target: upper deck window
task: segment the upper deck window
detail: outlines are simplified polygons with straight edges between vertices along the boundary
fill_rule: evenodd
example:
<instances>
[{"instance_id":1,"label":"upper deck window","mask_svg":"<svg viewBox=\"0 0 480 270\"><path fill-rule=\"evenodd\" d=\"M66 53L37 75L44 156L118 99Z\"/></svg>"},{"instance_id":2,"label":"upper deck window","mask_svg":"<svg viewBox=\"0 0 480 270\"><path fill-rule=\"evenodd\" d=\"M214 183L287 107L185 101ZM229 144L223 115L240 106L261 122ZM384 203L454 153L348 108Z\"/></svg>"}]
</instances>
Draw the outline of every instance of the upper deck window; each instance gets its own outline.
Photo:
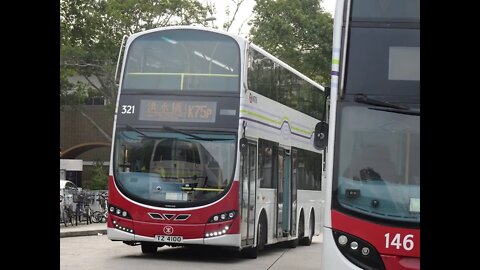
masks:
<instances>
[{"instance_id":1,"label":"upper deck window","mask_svg":"<svg viewBox=\"0 0 480 270\"><path fill-rule=\"evenodd\" d=\"M418 21L420 16L420 0L352 0L352 21L361 21L365 20L370 21Z\"/></svg>"},{"instance_id":2,"label":"upper deck window","mask_svg":"<svg viewBox=\"0 0 480 270\"><path fill-rule=\"evenodd\" d=\"M346 95L359 93L410 99L418 100L420 92L420 37L419 6L420 0L352 0L352 12L348 35L348 48L346 54L345 83L344 87Z\"/></svg>"},{"instance_id":3,"label":"upper deck window","mask_svg":"<svg viewBox=\"0 0 480 270\"><path fill-rule=\"evenodd\" d=\"M238 92L240 85L240 51L237 42L232 38L228 36L206 31L189 29L180 30L165 30L142 35L135 39L129 47L123 85L123 89L130 90L189 91L209 91Z\"/></svg>"}]
</instances>

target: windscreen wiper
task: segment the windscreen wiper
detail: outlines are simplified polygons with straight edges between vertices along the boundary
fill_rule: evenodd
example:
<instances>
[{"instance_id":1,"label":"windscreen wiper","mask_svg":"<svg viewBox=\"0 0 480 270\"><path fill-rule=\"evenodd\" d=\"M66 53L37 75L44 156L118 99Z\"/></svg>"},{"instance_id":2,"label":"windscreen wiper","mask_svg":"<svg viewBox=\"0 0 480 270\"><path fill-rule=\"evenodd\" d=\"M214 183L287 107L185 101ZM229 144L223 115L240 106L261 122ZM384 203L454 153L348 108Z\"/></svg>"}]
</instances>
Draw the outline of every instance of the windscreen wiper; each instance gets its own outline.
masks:
<instances>
[{"instance_id":1,"label":"windscreen wiper","mask_svg":"<svg viewBox=\"0 0 480 270\"><path fill-rule=\"evenodd\" d=\"M403 106L390 103L386 101L375 99L369 98L367 95L363 94L356 94L354 97L355 102L384 107L398 109L409 110L410 108Z\"/></svg>"},{"instance_id":2,"label":"windscreen wiper","mask_svg":"<svg viewBox=\"0 0 480 270\"><path fill-rule=\"evenodd\" d=\"M136 132L142 136L149 139L163 139L166 137L162 136L154 136L148 135L145 133L132 126L128 125L126 125L126 130L130 131L134 131Z\"/></svg>"},{"instance_id":3,"label":"windscreen wiper","mask_svg":"<svg viewBox=\"0 0 480 270\"><path fill-rule=\"evenodd\" d=\"M198 140L209 141L225 141L232 140L232 138L206 138L189 133L185 131L179 130L175 128L168 126L164 126L162 127L166 130L177 132L191 137Z\"/></svg>"},{"instance_id":4,"label":"windscreen wiper","mask_svg":"<svg viewBox=\"0 0 480 270\"><path fill-rule=\"evenodd\" d=\"M186 135L198 140L210 140L199 136L183 131L179 130L169 126L163 126L163 129L170 131L172 131Z\"/></svg>"},{"instance_id":5,"label":"windscreen wiper","mask_svg":"<svg viewBox=\"0 0 480 270\"><path fill-rule=\"evenodd\" d=\"M384 107L382 108L368 108L370 109L389 112L396 113L411 115L415 115L419 116L420 115L420 111L413 110L409 107L395 104L382 100L375 99L371 98L364 94L356 94L354 97L354 101L360 103L372 105L380 107Z\"/></svg>"},{"instance_id":6,"label":"windscreen wiper","mask_svg":"<svg viewBox=\"0 0 480 270\"><path fill-rule=\"evenodd\" d=\"M184 131L179 130L168 126L163 126L163 129L170 131L172 131L186 135L199 140L206 140L206 139L189 133ZM136 128L129 125L126 125L126 129L129 131L134 131L138 133L144 137L153 139L164 138L162 135L162 137L156 136L152 136L148 135L141 131Z\"/></svg>"},{"instance_id":7,"label":"windscreen wiper","mask_svg":"<svg viewBox=\"0 0 480 270\"><path fill-rule=\"evenodd\" d=\"M221 138L206 138L195 135L169 126L162 126L161 128L165 129L163 130L171 131L183 134L195 139L198 140L208 141L231 140L231 138L225 138L227 139ZM129 131L134 131L146 138L155 139L159 139L166 138L163 136L154 136L148 135L141 131L136 128L129 125L126 125L126 129Z\"/></svg>"},{"instance_id":8,"label":"windscreen wiper","mask_svg":"<svg viewBox=\"0 0 480 270\"><path fill-rule=\"evenodd\" d=\"M150 138L154 138L144 133L136 128L129 125L126 125L126 130L130 131L134 131L138 133L144 137Z\"/></svg>"},{"instance_id":9,"label":"windscreen wiper","mask_svg":"<svg viewBox=\"0 0 480 270\"><path fill-rule=\"evenodd\" d=\"M402 109L384 108L368 108L374 110L390 112L395 113L403 114L407 115L411 115L420 116L420 111L415 111L410 109L408 110Z\"/></svg>"}]
</instances>

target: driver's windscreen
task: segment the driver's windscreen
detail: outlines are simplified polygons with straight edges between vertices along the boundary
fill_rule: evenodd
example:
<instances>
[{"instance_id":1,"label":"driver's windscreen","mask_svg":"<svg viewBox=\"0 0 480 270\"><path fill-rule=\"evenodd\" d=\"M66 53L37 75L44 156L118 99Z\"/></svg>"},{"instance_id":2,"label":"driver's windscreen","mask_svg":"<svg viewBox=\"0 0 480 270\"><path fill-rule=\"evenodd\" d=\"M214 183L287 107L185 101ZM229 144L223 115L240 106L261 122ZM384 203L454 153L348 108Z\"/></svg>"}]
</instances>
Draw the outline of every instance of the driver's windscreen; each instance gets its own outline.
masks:
<instances>
[{"instance_id":1,"label":"driver's windscreen","mask_svg":"<svg viewBox=\"0 0 480 270\"><path fill-rule=\"evenodd\" d=\"M157 131L145 130L139 131L117 131L114 153L114 169L115 179L121 190L134 199L155 205L163 203L171 204L177 202L198 202L208 200L220 195L229 185L233 178L235 151L235 135L224 133L202 133L196 132L190 135L172 131Z\"/></svg>"},{"instance_id":2,"label":"driver's windscreen","mask_svg":"<svg viewBox=\"0 0 480 270\"><path fill-rule=\"evenodd\" d=\"M419 117L415 116L369 109L365 106L345 106L342 111L340 129L340 140L338 146L338 166L336 170L336 196L341 206L348 209L362 214L394 221L420 222L420 132Z\"/></svg>"}]
</instances>

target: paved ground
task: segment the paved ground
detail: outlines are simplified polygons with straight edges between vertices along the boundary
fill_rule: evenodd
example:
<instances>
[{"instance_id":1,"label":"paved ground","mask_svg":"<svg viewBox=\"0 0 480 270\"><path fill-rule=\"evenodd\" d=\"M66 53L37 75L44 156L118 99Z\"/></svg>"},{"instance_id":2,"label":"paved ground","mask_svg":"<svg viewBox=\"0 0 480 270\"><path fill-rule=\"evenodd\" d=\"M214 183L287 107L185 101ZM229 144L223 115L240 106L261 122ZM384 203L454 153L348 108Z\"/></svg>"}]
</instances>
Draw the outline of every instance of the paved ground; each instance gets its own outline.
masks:
<instances>
[{"instance_id":1,"label":"paved ground","mask_svg":"<svg viewBox=\"0 0 480 270\"><path fill-rule=\"evenodd\" d=\"M60 226L60 238L65 237L83 236L94 235L103 235L107 233L107 227L106 223L94 223L90 224L82 223L83 224L79 224L76 226L71 226L70 223L68 227L65 227L62 223Z\"/></svg>"}]
</instances>

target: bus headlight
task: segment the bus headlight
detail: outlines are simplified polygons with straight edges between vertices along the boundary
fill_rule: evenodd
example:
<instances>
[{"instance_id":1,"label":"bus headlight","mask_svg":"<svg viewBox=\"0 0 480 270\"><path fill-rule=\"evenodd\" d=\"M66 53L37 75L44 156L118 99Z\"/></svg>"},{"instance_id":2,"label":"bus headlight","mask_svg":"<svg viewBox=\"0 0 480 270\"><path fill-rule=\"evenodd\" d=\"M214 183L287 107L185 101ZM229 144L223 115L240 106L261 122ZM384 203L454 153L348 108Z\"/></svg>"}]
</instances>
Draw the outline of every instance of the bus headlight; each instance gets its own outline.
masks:
<instances>
[{"instance_id":1,"label":"bus headlight","mask_svg":"<svg viewBox=\"0 0 480 270\"><path fill-rule=\"evenodd\" d=\"M338 238L338 243L343 246L348 242L348 238L344 235L340 235Z\"/></svg>"},{"instance_id":2,"label":"bus headlight","mask_svg":"<svg viewBox=\"0 0 480 270\"><path fill-rule=\"evenodd\" d=\"M362 253L362 255L367 256L368 256L369 252L370 254L370 249L367 247L363 247L361 251Z\"/></svg>"},{"instance_id":3,"label":"bus headlight","mask_svg":"<svg viewBox=\"0 0 480 270\"><path fill-rule=\"evenodd\" d=\"M120 225L116 220L112 219L112 223L113 223L115 228L118 230L119 230L129 233L134 234L134 230L132 228Z\"/></svg>"},{"instance_id":4,"label":"bus headlight","mask_svg":"<svg viewBox=\"0 0 480 270\"><path fill-rule=\"evenodd\" d=\"M109 208L109 213L116 216L125 218L130 219L132 219L128 212L127 211L113 205L110 205Z\"/></svg>"},{"instance_id":5,"label":"bus headlight","mask_svg":"<svg viewBox=\"0 0 480 270\"><path fill-rule=\"evenodd\" d=\"M222 228L218 228L217 230L213 231L206 232L205 237L206 238L217 236L221 236L227 233L230 227L228 226L226 226Z\"/></svg>"},{"instance_id":6,"label":"bus headlight","mask_svg":"<svg viewBox=\"0 0 480 270\"><path fill-rule=\"evenodd\" d=\"M363 269L385 269L384 265L379 253L377 251L372 245L362 239L346 233L334 230L332 230L334 239L337 246L340 251L349 261Z\"/></svg>"},{"instance_id":7,"label":"bus headlight","mask_svg":"<svg viewBox=\"0 0 480 270\"><path fill-rule=\"evenodd\" d=\"M208 221L208 223L222 222L225 221L231 220L236 216L236 212L238 211L233 210L217 214L212 216Z\"/></svg>"}]
</instances>

